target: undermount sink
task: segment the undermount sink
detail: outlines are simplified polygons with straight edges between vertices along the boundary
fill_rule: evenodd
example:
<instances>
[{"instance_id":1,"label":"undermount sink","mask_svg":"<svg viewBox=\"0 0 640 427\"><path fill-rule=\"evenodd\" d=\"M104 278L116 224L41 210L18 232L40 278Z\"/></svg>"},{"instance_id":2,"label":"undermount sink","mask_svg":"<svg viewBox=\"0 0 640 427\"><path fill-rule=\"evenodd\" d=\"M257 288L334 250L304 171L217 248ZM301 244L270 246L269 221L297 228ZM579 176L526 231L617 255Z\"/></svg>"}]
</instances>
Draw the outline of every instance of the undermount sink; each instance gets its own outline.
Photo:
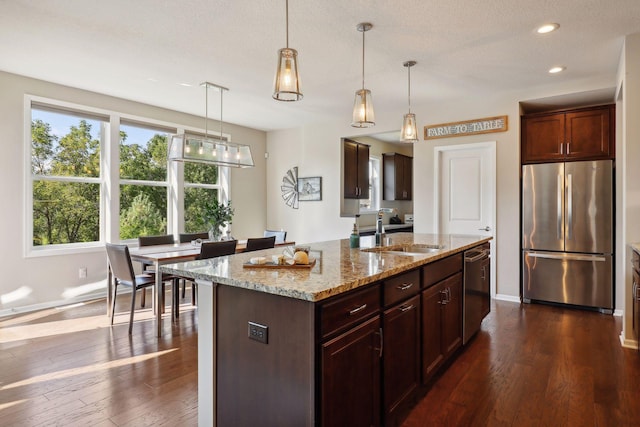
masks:
<instances>
[{"instance_id":1,"label":"undermount sink","mask_svg":"<svg viewBox=\"0 0 640 427\"><path fill-rule=\"evenodd\" d=\"M412 244L408 245L381 247L377 247L368 249L367 251L371 251L389 253L409 255L418 255L437 252L445 248L445 245L427 244Z\"/></svg>"}]
</instances>

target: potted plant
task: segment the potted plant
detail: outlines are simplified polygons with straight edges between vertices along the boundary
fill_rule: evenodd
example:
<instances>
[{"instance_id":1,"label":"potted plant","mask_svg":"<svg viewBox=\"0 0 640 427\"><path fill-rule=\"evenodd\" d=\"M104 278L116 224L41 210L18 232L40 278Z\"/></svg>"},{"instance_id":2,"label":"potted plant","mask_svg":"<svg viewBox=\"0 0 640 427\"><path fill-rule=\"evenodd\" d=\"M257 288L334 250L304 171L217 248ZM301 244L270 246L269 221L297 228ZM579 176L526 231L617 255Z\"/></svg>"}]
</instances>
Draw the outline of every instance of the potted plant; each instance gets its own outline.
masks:
<instances>
[{"instance_id":1,"label":"potted plant","mask_svg":"<svg viewBox=\"0 0 640 427\"><path fill-rule=\"evenodd\" d=\"M210 201L205 203L204 210L204 218L205 222L209 227L209 238L214 241L219 241L222 234L222 229L232 222L234 211L231 207L231 201L228 201L227 205L219 202L217 198L214 198Z\"/></svg>"}]
</instances>

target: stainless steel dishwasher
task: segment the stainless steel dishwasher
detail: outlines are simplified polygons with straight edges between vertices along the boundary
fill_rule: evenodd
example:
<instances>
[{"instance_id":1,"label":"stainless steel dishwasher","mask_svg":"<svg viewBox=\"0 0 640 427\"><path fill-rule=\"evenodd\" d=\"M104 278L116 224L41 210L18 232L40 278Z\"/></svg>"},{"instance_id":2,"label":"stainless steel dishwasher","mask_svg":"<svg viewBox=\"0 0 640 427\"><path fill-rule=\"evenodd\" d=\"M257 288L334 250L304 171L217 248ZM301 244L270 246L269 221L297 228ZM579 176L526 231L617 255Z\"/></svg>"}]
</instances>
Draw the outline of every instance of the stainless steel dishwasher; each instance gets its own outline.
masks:
<instances>
[{"instance_id":1,"label":"stainless steel dishwasher","mask_svg":"<svg viewBox=\"0 0 640 427\"><path fill-rule=\"evenodd\" d=\"M467 343L470 338L480 329L480 325L485 316L490 312L490 247L488 242L486 244L473 248L464 252L464 260L463 319L463 344Z\"/></svg>"}]
</instances>

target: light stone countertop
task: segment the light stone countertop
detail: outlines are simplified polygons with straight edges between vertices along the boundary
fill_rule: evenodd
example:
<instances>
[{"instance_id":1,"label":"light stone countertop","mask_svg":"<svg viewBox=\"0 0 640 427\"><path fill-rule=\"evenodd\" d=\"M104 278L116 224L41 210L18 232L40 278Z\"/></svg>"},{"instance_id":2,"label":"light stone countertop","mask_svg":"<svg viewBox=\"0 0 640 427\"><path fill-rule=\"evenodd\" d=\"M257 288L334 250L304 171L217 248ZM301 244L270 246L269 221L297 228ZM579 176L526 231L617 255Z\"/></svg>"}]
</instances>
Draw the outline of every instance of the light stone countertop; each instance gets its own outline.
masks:
<instances>
[{"instance_id":1,"label":"light stone countertop","mask_svg":"<svg viewBox=\"0 0 640 427\"><path fill-rule=\"evenodd\" d=\"M374 236L361 236L359 249L350 249L348 239L337 240L305 244L310 247L310 257L316 258L316 265L311 268L246 268L242 266L252 257L265 256L269 260L272 255L283 254L284 247L238 254L230 256L170 264L160 266L161 271L201 280L315 302L383 279L418 267L489 241L491 237L481 236L402 233L395 233L387 236L392 240L387 248L375 248ZM416 255L395 254L380 252L379 249L395 249L412 244L440 245L444 248L436 252Z\"/></svg>"}]
</instances>

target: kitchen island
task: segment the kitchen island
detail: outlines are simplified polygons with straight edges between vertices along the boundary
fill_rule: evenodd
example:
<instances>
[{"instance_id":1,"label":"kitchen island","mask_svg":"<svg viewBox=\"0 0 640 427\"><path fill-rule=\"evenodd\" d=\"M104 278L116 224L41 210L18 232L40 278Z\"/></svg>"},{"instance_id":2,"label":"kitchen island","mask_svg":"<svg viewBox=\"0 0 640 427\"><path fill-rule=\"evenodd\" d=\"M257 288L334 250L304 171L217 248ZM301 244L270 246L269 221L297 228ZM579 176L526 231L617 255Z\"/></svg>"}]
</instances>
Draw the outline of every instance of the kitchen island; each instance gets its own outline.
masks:
<instances>
[{"instance_id":1,"label":"kitchen island","mask_svg":"<svg viewBox=\"0 0 640 427\"><path fill-rule=\"evenodd\" d=\"M430 368L442 365L443 356L433 363L419 363L421 346L429 338L433 319L439 326L454 319L454 345L447 347L446 357L461 345L461 284L463 251L487 243L490 237L395 233L384 247L375 247L373 238L361 237L361 248L351 250L348 239L309 244L311 257L317 260L312 268L246 268L245 264L254 256L282 254L283 249L275 249L162 266L160 270L196 279L198 283L198 397L199 425L239 426L248 425L308 426L315 425L389 425L412 404L419 382L433 372ZM393 334L395 310L403 315L402 334ZM432 300L435 294L438 316L420 305ZM408 330L415 331L400 347L392 343ZM424 253L399 251L408 247L425 249ZM403 386L394 380L405 376L412 378ZM438 338L451 336L444 328L438 330ZM406 358L413 355L412 366L406 366ZM390 379L389 370L402 369ZM387 401L390 395L399 395L398 399ZM430 270L430 265L443 267Z\"/></svg>"}]
</instances>

